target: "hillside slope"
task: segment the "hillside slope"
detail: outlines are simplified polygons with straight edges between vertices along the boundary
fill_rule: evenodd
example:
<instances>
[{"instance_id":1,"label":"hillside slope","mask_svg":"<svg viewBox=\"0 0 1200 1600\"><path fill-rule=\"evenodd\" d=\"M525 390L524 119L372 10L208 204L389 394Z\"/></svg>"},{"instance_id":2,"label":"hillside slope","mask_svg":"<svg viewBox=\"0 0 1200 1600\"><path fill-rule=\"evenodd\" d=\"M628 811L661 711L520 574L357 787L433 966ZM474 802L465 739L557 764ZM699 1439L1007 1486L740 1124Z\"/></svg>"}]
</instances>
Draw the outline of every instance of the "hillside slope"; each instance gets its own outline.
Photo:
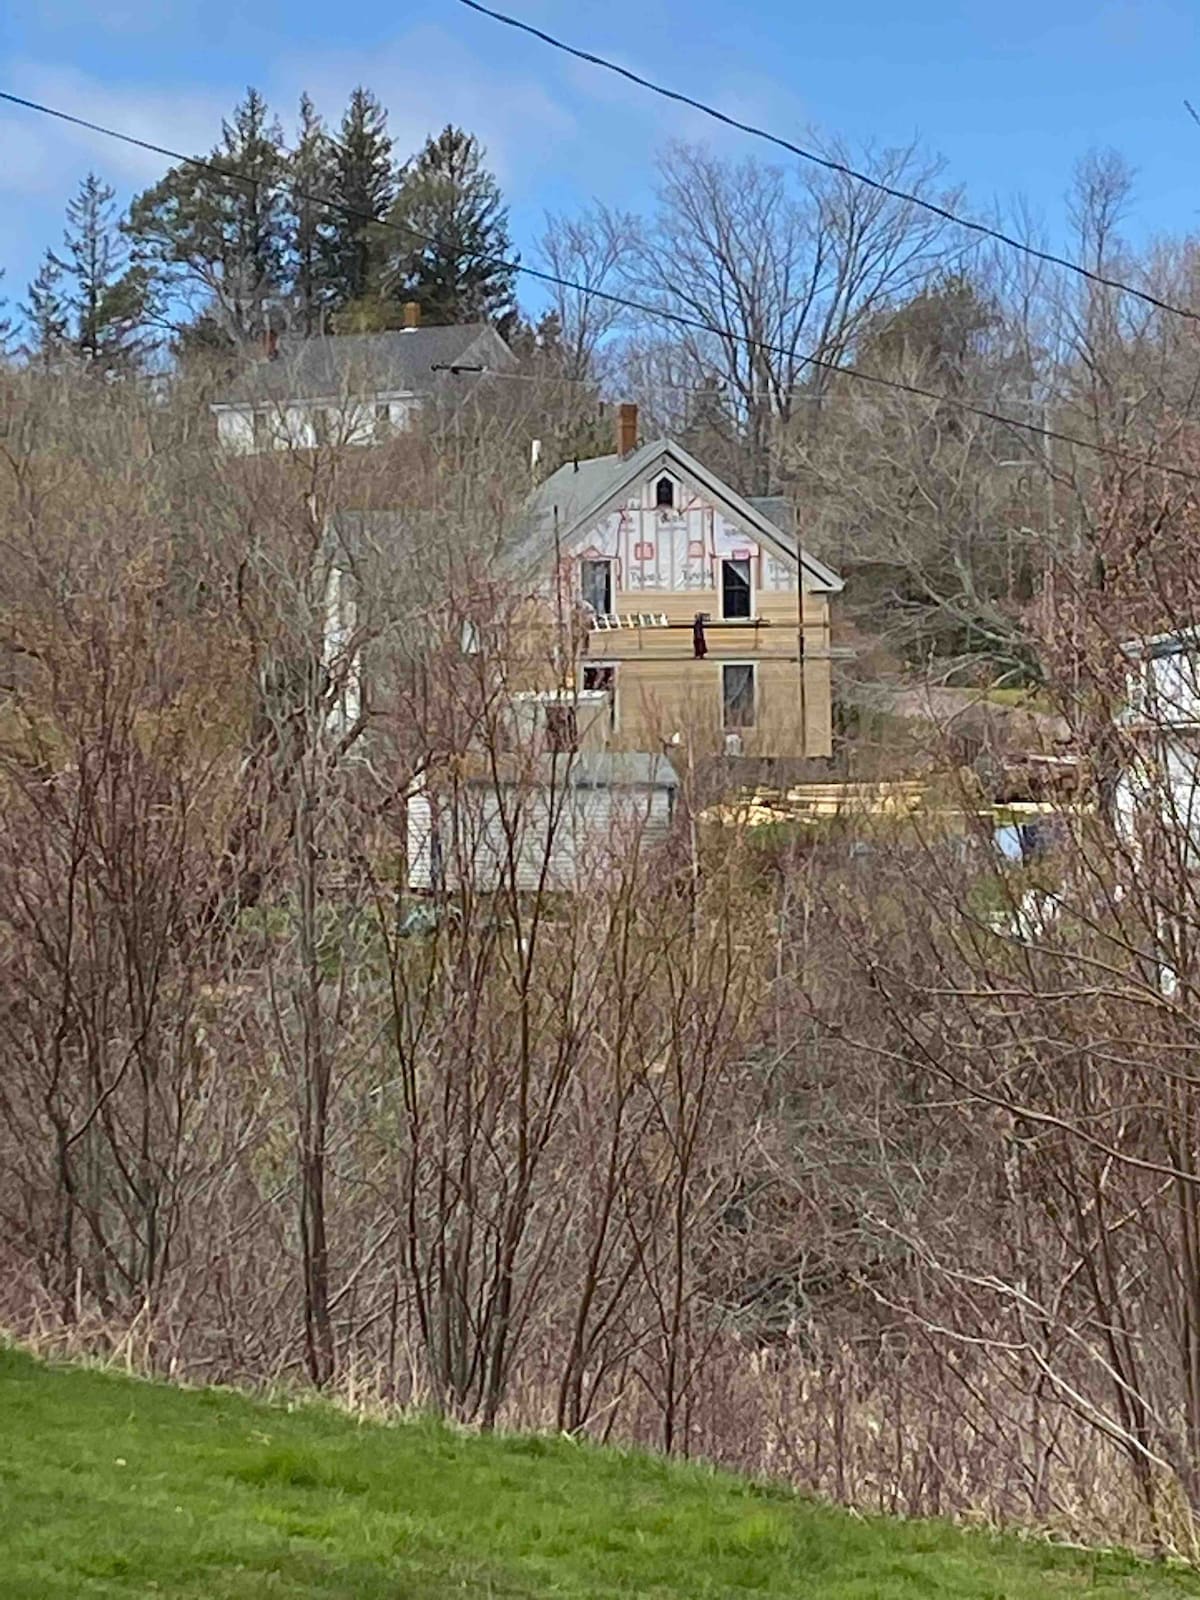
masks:
<instances>
[{"instance_id":1,"label":"hillside slope","mask_svg":"<svg viewBox=\"0 0 1200 1600\"><path fill-rule=\"evenodd\" d=\"M0 1348L0 1591L7 1600L55 1600L59 1597L171 1595L220 1600L281 1596L439 1600L452 1596L605 1598L819 1597L823 1600L901 1600L905 1597L1005 1600L1087 1595L1161 1600L1200 1593L1195 1575L1148 1569L1122 1557L1094 1557L925 1524L862 1520L707 1470L542 1438L475 1438L424 1421L393 1426L361 1424L325 1406L273 1407L222 1390L186 1391L84 1369L44 1366L21 1352Z\"/></svg>"}]
</instances>

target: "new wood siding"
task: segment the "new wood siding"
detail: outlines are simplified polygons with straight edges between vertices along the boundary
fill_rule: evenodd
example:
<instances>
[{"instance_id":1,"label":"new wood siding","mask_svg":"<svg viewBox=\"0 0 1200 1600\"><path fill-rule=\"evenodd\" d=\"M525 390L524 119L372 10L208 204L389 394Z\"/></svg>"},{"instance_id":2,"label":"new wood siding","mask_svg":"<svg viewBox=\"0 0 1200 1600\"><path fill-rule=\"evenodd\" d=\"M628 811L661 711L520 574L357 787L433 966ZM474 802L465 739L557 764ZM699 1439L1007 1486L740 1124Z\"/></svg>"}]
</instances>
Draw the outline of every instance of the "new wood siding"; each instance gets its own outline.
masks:
<instances>
[{"instance_id":1,"label":"new wood siding","mask_svg":"<svg viewBox=\"0 0 1200 1600\"><path fill-rule=\"evenodd\" d=\"M785 758L830 756L832 744L829 596L818 583L803 592L803 623L798 614L801 586L796 564L763 530L747 531L747 515L686 478L655 469L588 525L575 526L559 550L557 567L548 571L539 597L557 647L536 627L526 633L524 670L535 670L534 655L573 665L576 686L588 687L588 664L616 669L616 723L608 741L610 749L654 752L675 733L703 749L722 750L727 732L738 734L744 755ZM646 626L588 627L583 563L610 562L613 615L653 618ZM727 730L723 718L723 666L753 664L755 675L753 724ZM726 562L745 563L750 575L749 619L722 619L722 585ZM706 657L694 658L692 627L696 614L705 613ZM672 504L663 507L655 501L660 476L672 483Z\"/></svg>"},{"instance_id":2,"label":"new wood siding","mask_svg":"<svg viewBox=\"0 0 1200 1600\"><path fill-rule=\"evenodd\" d=\"M827 756L831 754L831 697L829 609L825 596L804 596L805 659L802 677L798 659L798 625L796 594L758 595L757 620L746 622L711 621L704 626L708 656L694 659L691 622L698 611L716 615L717 595L697 590L684 596L643 592L618 594L618 613L665 612L677 625L589 633L587 654L580 659L580 685L588 663L612 663L617 669L617 721L610 748L654 751L675 732L694 738L701 745L715 750L722 747L722 665L729 663L753 663L756 671L755 726L738 730L745 755L768 757Z\"/></svg>"}]
</instances>

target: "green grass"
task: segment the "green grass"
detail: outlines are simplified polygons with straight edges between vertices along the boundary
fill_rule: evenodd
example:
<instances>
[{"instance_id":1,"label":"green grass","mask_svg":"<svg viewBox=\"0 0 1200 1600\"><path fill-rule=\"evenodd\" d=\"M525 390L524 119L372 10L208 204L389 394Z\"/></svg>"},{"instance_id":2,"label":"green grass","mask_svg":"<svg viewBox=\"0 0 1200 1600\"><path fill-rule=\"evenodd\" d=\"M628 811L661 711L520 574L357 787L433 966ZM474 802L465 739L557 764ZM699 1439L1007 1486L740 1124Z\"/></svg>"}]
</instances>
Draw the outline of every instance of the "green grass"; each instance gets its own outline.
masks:
<instances>
[{"instance_id":1,"label":"green grass","mask_svg":"<svg viewBox=\"0 0 1200 1600\"><path fill-rule=\"evenodd\" d=\"M223 1390L187 1391L81 1368L44 1366L21 1352L0 1348L0 1594L7 1600L53 1600L57 1597L172 1595L218 1600L286 1596L444 1600L448 1596L557 1597L819 1597L823 1600L902 1600L917 1596L964 1600L1026 1600L1055 1596L1156 1597L1200 1595L1200 1580L1190 1573L1147 1568L1122 1555L1093 1556L928 1524L861 1519L707 1469L552 1439L468 1436L425 1420L390 1426L359 1423L325 1405L271 1406Z\"/></svg>"}]
</instances>

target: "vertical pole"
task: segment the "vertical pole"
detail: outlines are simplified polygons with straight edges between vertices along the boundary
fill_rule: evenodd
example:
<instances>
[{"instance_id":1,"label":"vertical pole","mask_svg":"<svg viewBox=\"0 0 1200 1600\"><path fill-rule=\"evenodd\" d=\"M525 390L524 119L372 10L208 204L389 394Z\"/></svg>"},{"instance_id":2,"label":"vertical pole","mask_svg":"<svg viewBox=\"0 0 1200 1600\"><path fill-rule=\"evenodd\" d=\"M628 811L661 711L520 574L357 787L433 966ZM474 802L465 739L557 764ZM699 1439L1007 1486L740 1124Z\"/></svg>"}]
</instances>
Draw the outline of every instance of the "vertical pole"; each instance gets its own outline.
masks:
<instances>
[{"instance_id":1,"label":"vertical pole","mask_svg":"<svg viewBox=\"0 0 1200 1600\"><path fill-rule=\"evenodd\" d=\"M804 598L798 534L793 531L796 551L797 615L797 646L800 731L800 754L802 759L807 757L807 715Z\"/></svg>"},{"instance_id":2,"label":"vertical pole","mask_svg":"<svg viewBox=\"0 0 1200 1600\"><path fill-rule=\"evenodd\" d=\"M565 690L566 660L563 580L561 560L561 548L558 507L555 505L553 514L555 567L556 624L557 629L556 650L558 677L557 687L560 691Z\"/></svg>"}]
</instances>

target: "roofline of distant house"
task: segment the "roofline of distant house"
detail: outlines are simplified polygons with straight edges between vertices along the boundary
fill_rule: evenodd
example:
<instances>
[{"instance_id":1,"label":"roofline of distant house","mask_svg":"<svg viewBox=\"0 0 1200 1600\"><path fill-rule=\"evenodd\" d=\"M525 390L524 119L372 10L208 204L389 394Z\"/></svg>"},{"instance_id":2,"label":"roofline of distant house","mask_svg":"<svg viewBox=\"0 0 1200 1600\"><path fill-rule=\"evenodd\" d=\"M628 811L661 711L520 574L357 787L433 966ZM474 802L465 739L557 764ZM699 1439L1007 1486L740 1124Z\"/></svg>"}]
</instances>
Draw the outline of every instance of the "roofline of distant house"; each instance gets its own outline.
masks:
<instances>
[{"instance_id":1,"label":"roofline of distant house","mask_svg":"<svg viewBox=\"0 0 1200 1600\"><path fill-rule=\"evenodd\" d=\"M320 393L312 395L293 393L283 397L248 397L242 400L210 402L210 409L215 412L277 407L299 404L322 404L333 405L370 398L374 402L414 399L420 398L420 391L413 389L376 390L372 389L357 394L347 393L336 394Z\"/></svg>"}]
</instances>

